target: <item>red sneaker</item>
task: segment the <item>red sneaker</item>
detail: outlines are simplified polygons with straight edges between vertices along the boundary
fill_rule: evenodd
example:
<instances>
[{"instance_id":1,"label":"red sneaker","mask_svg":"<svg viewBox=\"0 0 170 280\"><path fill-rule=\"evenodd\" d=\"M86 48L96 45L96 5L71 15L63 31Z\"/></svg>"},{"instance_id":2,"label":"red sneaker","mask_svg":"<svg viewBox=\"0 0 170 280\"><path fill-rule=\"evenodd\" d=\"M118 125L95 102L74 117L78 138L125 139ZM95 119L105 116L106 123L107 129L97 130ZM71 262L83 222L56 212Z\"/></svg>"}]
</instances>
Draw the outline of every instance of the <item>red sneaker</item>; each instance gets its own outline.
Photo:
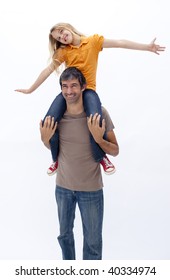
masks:
<instances>
[{"instance_id":1,"label":"red sneaker","mask_svg":"<svg viewBox=\"0 0 170 280\"><path fill-rule=\"evenodd\" d=\"M47 174L50 176L54 175L57 171L58 165L58 161L54 162L53 162L49 168L48 167Z\"/></svg>"},{"instance_id":2,"label":"red sneaker","mask_svg":"<svg viewBox=\"0 0 170 280\"><path fill-rule=\"evenodd\" d=\"M100 162L100 163L103 167L103 169L105 173L105 174L109 175L113 174L116 170L115 167L110 161L106 155L105 155L101 161Z\"/></svg>"}]
</instances>

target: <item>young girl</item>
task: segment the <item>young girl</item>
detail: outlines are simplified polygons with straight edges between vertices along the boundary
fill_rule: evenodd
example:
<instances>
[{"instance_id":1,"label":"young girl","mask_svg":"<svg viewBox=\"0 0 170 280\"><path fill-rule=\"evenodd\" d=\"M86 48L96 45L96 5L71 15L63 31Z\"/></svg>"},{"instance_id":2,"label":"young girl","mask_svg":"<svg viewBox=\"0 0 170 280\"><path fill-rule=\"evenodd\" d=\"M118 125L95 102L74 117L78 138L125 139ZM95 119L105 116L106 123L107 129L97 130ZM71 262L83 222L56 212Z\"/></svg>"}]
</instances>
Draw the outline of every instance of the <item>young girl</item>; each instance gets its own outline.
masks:
<instances>
[{"instance_id":1,"label":"young girl","mask_svg":"<svg viewBox=\"0 0 170 280\"><path fill-rule=\"evenodd\" d=\"M51 28L49 36L49 44L51 63L40 74L37 79L29 89L17 89L16 91L28 94L31 93L39 87L54 71L58 69L61 64L67 67L76 67L84 74L87 83L87 87L83 94L84 107L87 117L96 113L100 114L102 120L101 102L96 92L96 77L98 58L99 53L104 48L123 48L137 50L149 51L158 54L160 52L165 50L165 48L155 44L156 37L150 44L143 44L125 40L121 40L105 39L104 37L97 34L87 37L75 29L71 24L65 23L59 23ZM90 137L92 150L95 161L100 162L106 174L111 174L115 172L115 168L104 152L94 140L91 134ZM66 109L65 101L61 92L54 100L45 117L50 115L50 116L54 117L55 122L59 122L63 115ZM58 130L57 130L50 143L53 161L52 165L48 168L47 175L54 175L57 171L58 163L57 158L59 150L59 141Z\"/></svg>"}]
</instances>

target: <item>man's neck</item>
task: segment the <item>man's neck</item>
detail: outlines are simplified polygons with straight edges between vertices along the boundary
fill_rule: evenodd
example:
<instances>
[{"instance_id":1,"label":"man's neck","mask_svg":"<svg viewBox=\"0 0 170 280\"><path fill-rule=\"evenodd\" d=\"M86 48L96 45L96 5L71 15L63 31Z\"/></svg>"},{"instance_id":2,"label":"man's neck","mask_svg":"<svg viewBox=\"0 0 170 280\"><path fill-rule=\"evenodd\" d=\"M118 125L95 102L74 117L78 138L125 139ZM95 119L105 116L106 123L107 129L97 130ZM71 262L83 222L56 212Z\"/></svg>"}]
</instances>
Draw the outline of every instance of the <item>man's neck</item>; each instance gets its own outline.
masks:
<instances>
[{"instance_id":1,"label":"man's neck","mask_svg":"<svg viewBox=\"0 0 170 280\"><path fill-rule=\"evenodd\" d=\"M71 114L77 115L82 113L84 110L83 104L67 104L67 112Z\"/></svg>"}]
</instances>

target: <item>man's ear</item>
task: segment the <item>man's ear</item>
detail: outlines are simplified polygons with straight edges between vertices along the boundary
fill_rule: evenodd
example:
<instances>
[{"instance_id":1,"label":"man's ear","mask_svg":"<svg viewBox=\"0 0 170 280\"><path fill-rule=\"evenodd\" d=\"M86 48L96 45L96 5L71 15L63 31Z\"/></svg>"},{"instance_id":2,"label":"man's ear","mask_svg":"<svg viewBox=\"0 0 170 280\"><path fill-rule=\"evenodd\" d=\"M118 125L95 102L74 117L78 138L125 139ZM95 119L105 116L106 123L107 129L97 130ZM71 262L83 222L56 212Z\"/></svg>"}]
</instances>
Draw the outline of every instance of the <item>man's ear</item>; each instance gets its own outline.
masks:
<instances>
[{"instance_id":1,"label":"man's ear","mask_svg":"<svg viewBox=\"0 0 170 280\"><path fill-rule=\"evenodd\" d=\"M84 84L82 88L82 90L83 92L86 88L86 84Z\"/></svg>"}]
</instances>

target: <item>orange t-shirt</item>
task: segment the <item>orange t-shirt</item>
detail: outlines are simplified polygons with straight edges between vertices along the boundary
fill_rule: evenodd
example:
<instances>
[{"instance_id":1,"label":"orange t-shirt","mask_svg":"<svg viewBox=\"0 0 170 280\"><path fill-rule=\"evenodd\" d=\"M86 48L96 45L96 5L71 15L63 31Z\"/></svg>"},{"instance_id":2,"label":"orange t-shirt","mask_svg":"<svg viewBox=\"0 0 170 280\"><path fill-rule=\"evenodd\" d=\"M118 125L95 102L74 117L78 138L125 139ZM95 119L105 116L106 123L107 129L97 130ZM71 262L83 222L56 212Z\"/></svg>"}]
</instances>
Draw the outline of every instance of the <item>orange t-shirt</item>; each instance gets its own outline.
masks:
<instances>
[{"instance_id":1,"label":"orange t-shirt","mask_svg":"<svg viewBox=\"0 0 170 280\"><path fill-rule=\"evenodd\" d=\"M68 45L64 48L59 48L53 57L54 62L56 60L61 63L65 62L67 68L68 67L76 67L82 72L86 79L87 84L87 88L91 89L96 90L96 76L99 52L102 51L102 47L104 39L104 37L97 34L95 34L89 37L81 37L81 42L79 46Z\"/></svg>"}]
</instances>

